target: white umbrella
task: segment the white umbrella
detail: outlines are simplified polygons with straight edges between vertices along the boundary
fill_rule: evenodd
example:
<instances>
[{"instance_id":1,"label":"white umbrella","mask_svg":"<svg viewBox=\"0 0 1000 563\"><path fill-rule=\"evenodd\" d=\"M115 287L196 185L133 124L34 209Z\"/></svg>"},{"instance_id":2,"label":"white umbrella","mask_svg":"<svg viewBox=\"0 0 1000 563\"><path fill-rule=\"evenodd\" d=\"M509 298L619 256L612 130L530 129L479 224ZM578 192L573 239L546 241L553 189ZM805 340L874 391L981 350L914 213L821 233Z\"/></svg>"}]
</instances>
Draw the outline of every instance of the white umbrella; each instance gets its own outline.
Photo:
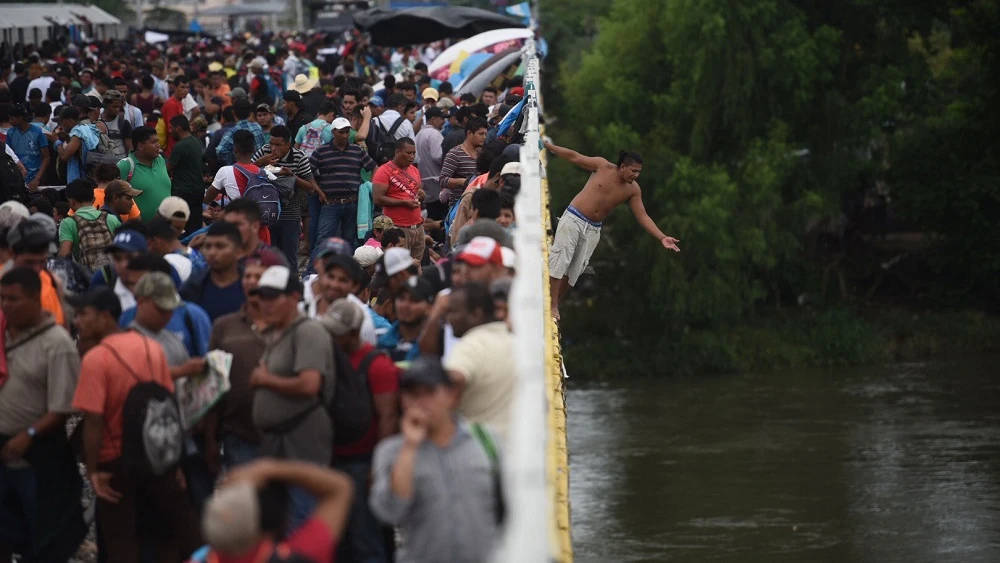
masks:
<instances>
[{"instance_id":1,"label":"white umbrella","mask_svg":"<svg viewBox=\"0 0 1000 563\"><path fill-rule=\"evenodd\" d=\"M456 60L462 51L473 53L500 42L533 37L534 33L531 29L515 28L507 28L483 32L468 39L458 42L441 53L428 67L428 72L433 73L437 70L448 66Z\"/></svg>"}]
</instances>

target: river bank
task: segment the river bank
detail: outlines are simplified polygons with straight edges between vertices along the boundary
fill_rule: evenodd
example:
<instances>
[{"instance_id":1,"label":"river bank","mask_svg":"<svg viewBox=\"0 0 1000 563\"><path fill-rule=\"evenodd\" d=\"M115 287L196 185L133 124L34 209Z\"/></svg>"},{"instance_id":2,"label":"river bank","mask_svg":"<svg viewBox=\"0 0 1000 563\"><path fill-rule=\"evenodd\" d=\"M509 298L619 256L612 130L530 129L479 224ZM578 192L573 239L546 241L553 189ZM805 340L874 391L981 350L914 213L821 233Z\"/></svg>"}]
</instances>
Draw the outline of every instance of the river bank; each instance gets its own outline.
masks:
<instances>
[{"instance_id":1,"label":"river bank","mask_svg":"<svg viewBox=\"0 0 1000 563\"><path fill-rule=\"evenodd\" d=\"M737 325L712 329L689 329L674 333L665 330L636 335L609 325L608 313L599 309L598 300L564 308L561 329L563 333L563 353L569 373L574 377L595 378L624 375L694 375L720 373L773 371L778 369L860 365L878 365L890 362L936 359L1000 351L1000 318L972 310L920 310L904 307L877 305L820 309L808 308L760 315Z\"/></svg>"}]
</instances>

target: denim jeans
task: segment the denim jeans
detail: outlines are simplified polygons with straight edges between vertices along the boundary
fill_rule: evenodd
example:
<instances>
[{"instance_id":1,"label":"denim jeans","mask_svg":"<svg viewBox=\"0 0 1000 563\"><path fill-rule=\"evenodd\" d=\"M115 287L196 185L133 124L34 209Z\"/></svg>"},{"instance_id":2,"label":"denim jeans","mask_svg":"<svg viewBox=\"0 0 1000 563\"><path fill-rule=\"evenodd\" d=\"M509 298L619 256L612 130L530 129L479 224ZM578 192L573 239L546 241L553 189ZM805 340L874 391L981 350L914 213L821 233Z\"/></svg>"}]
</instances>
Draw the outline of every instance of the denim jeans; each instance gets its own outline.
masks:
<instances>
[{"instance_id":1,"label":"denim jeans","mask_svg":"<svg viewBox=\"0 0 1000 563\"><path fill-rule=\"evenodd\" d=\"M355 490L349 519L343 538L338 546L337 561L349 561L359 563L388 563L390 559L386 546L382 527L371 511L368 505L369 487L369 477L372 466L370 458L341 458L334 462L334 468L345 473L352 479Z\"/></svg>"},{"instance_id":2,"label":"denim jeans","mask_svg":"<svg viewBox=\"0 0 1000 563\"><path fill-rule=\"evenodd\" d=\"M189 450L186 456L182 459L181 466L187 486L188 492L196 512L200 517L204 505L213 493L215 488L216 476L211 473L206 460L204 439L200 436L190 437L197 449L193 452Z\"/></svg>"},{"instance_id":3,"label":"denim jeans","mask_svg":"<svg viewBox=\"0 0 1000 563\"><path fill-rule=\"evenodd\" d=\"M317 217L318 230L317 241L332 237L340 237L353 246L357 248L357 202L344 204L329 204L321 206Z\"/></svg>"},{"instance_id":4,"label":"denim jeans","mask_svg":"<svg viewBox=\"0 0 1000 563\"><path fill-rule=\"evenodd\" d=\"M297 271L298 265L298 256L299 240L301 232L301 223L298 221L280 221L280 220L269 227L271 238L271 243L275 248L279 249L289 262L289 266L293 272Z\"/></svg>"},{"instance_id":5,"label":"denim jeans","mask_svg":"<svg viewBox=\"0 0 1000 563\"><path fill-rule=\"evenodd\" d=\"M223 436L222 440L223 444L223 462L228 470L229 469L252 462L259 457L259 446L246 441L236 436L227 434Z\"/></svg>"},{"instance_id":6,"label":"denim jeans","mask_svg":"<svg viewBox=\"0 0 1000 563\"><path fill-rule=\"evenodd\" d=\"M288 490L290 501L289 521L288 526L287 533L291 534L304 524L313 512L317 504L317 500L312 494L301 488L296 486L290 486Z\"/></svg>"},{"instance_id":7,"label":"denim jeans","mask_svg":"<svg viewBox=\"0 0 1000 563\"><path fill-rule=\"evenodd\" d=\"M319 197L311 193L307 195L307 204L309 216L309 223L307 236L310 253L315 248L318 238L319 216L321 204L318 198Z\"/></svg>"}]
</instances>

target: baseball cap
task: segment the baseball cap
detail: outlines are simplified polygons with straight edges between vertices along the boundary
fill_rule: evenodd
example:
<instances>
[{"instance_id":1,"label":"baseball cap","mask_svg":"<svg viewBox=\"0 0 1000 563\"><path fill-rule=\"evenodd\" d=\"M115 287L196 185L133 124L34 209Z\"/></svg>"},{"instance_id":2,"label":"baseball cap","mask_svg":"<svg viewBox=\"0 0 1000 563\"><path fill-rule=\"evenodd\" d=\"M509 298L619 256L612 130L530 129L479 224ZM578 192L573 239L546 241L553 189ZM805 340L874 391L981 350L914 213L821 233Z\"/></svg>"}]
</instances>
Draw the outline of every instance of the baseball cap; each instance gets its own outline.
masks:
<instances>
[{"instance_id":1,"label":"baseball cap","mask_svg":"<svg viewBox=\"0 0 1000 563\"><path fill-rule=\"evenodd\" d=\"M115 319L119 319L121 315L121 305L120 300L110 287L100 287L81 294L71 295L67 296L67 300L77 311L86 307L91 307L100 312L107 312Z\"/></svg>"},{"instance_id":2,"label":"baseball cap","mask_svg":"<svg viewBox=\"0 0 1000 563\"><path fill-rule=\"evenodd\" d=\"M232 89L227 95L235 99L240 98L244 99L248 98L246 90L241 87L237 87Z\"/></svg>"},{"instance_id":3,"label":"baseball cap","mask_svg":"<svg viewBox=\"0 0 1000 563\"><path fill-rule=\"evenodd\" d=\"M354 253L353 258L361 267L365 268L374 265L383 254L380 248L364 245L357 248Z\"/></svg>"},{"instance_id":4,"label":"baseball cap","mask_svg":"<svg viewBox=\"0 0 1000 563\"><path fill-rule=\"evenodd\" d=\"M444 117L444 111L439 107L435 106L427 109L424 113L425 117L429 119L429 118L440 117Z\"/></svg>"},{"instance_id":5,"label":"baseball cap","mask_svg":"<svg viewBox=\"0 0 1000 563\"><path fill-rule=\"evenodd\" d=\"M385 230L390 229L394 227L394 223L392 219L385 215L380 215L374 219L372 227L375 229Z\"/></svg>"},{"instance_id":6,"label":"baseball cap","mask_svg":"<svg viewBox=\"0 0 1000 563\"><path fill-rule=\"evenodd\" d=\"M150 298L159 309L171 311L181 306L182 302L171 277L161 272L148 272L139 281L136 286L133 293L136 298Z\"/></svg>"},{"instance_id":7,"label":"baseball cap","mask_svg":"<svg viewBox=\"0 0 1000 563\"><path fill-rule=\"evenodd\" d=\"M514 250L507 247L502 247L501 251L503 266L506 268L514 268L516 263L516 255Z\"/></svg>"},{"instance_id":8,"label":"baseball cap","mask_svg":"<svg viewBox=\"0 0 1000 563\"><path fill-rule=\"evenodd\" d=\"M384 103L383 99L379 96L373 96L369 98L369 105L372 105L376 107L383 107Z\"/></svg>"},{"instance_id":9,"label":"baseball cap","mask_svg":"<svg viewBox=\"0 0 1000 563\"><path fill-rule=\"evenodd\" d=\"M88 111L91 107L91 101L92 97L82 94L78 94L72 97L71 104L74 107L88 109Z\"/></svg>"},{"instance_id":10,"label":"baseball cap","mask_svg":"<svg viewBox=\"0 0 1000 563\"><path fill-rule=\"evenodd\" d=\"M435 295L434 289L430 281L422 277L412 275L400 289L400 293L407 293L417 300L433 303Z\"/></svg>"},{"instance_id":11,"label":"baseball cap","mask_svg":"<svg viewBox=\"0 0 1000 563\"><path fill-rule=\"evenodd\" d=\"M501 176L510 174L519 175L521 174L521 166L519 162L508 162L502 167L500 174Z\"/></svg>"},{"instance_id":12,"label":"baseball cap","mask_svg":"<svg viewBox=\"0 0 1000 563\"><path fill-rule=\"evenodd\" d=\"M414 261L408 249L396 247L388 249L384 255L384 268L387 276L393 276L408 269L414 265Z\"/></svg>"},{"instance_id":13,"label":"baseball cap","mask_svg":"<svg viewBox=\"0 0 1000 563\"><path fill-rule=\"evenodd\" d=\"M408 369L401 375L400 382L400 387L404 389L412 388L416 386L424 385L432 387L444 386L451 387L453 383L447 374L439 358L432 356L421 356L411 362Z\"/></svg>"},{"instance_id":14,"label":"baseball cap","mask_svg":"<svg viewBox=\"0 0 1000 563\"><path fill-rule=\"evenodd\" d=\"M208 66L208 71L213 73L218 72L222 72L224 68L222 64L216 61L212 61Z\"/></svg>"},{"instance_id":15,"label":"baseball cap","mask_svg":"<svg viewBox=\"0 0 1000 563\"><path fill-rule=\"evenodd\" d=\"M167 196L160 204L158 208L158 214L166 218L182 218L186 221L190 216L190 208L187 202L181 198L176 196Z\"/></svg>"},{"instance_id":16,"label":"baseball cap","mask_svg":"<svg viewBox=\"0 0 1000 563\"><path fill-rule=\"evenodd\" d=\"M259 541L260 531L261 508L257 489L250 482L238 482L218 489L205 505L201 526L204 539L214 550L227 555L235 555L247 552Z\"/></svg>"},{"instance_id":17,"label":"baseball cap","mask_svg":"<svg viewBox=\"0 0 1000 563\"><path fill-rule=\"evenodd\" d=\"M319 258L324 258L331 255L349 256L353 256L353 250L351 245L341 238L336 237L332 237L323 240L318 243L313 254L314 259Z\"/></svg>"},{"instance_id":18,"label":"baseball cap","mask_svg":"<svg viewBox=\"0 0 1000 563\"><path fill-rule=\"evenodd\" d=\"M117 232L109 248L109 252L115 250L122 250L128 252L145 252L147 249L147 241L144 235L134 230L128 229Z\"/></svg>"},{"instance_id":19,"label":"baseball cap","mask_svg":"<svg viewBox=\"0 0 1000 563\"><path fill-rule=\"evenodd\" d=\"M507 93L508 96L524 96L524 88L519 86L517 87L511 88Z\"/></svg>"},{"instance_id":20,"label":"baseball cap","mask_svg":"<svg viewBox=\"0 0 1000 563\"><path fill-rule=\"evenodd\" d=\"M421 95L421 99L431 99L437 102L439 98L439 93L436 89L432 88L427 88L423 90Z\"/></svg>"},{"instance_id":21,"label":"baseball cap","mask_svg":"<svg viewBox=\"0 0 1000 563\"><path fill-rule=\"evenodd\" d=\"M101 100L101 99L95 96L89 96L88 94L87 98L89 98L90 104L90 109L100 109L104 107L104 105Z\"/></svg>"},{"instance_id":22,"label":"baseball cap","mask_svg":"<svg viewBox=\"0 0 1000 563\"><path fill-rule=\"evenodd\" d=\"M444 109L449 109L455 107L455 102L449 97L444 97L438 100L437 107Z\"/></svg>"},{"instance_id":23,"label":"baseball cap","mask_svg":"<svg viewBox=\"0 0 1000 563\"><path fill-rule=\"evenodd\" d=\"M329 307L326 313L317 319L322 326L330 333L334 336L342 336L356 330L360 329L365 319L365 314L361 307L352 301L344 297L333 302Z\"/></svg>"},{"instance_id":24,"label":"baseball cap","mask_svg":"<svg viewBox=\"0 0 1000 563\"><path fill-rule=\"evenodd\" d=\"M23 204L15 200L10 200L0 204L0 229L8 229L14 226L23 220L28 218L30 214L30 210Z\"/></svg>"},{"instance_id":25,"label":"baseball cap","mask_svg":"<svg viewBox=\"0 0 1000 563\"><path fill-rule=\"evenodd\" d=\"M124 194L134 198L142 194L142 190L136 189L126 182L122 181L118 181L116 182L111 182L105 189L105 199L109 200L119 195Z\"/></svg>"},{"instance_id":26,"label":"baseball cap","mask_svg":"<svg viewBox=\"0 0 1000 563\"><path fill-rule=\"evenodd\" d=\"M271 109L269 105L267 104L263 103L258 105L257 105L255 109L255 112L262 112L271 113Z\"/></svg>"},{"instance_id":27,"label":"baseball cap","mask_svg":"<svg viewBox=\"0 0 1000 563\"><path fill-rule=\"evenodd\" d=\"M327 271L333 268L341 268L349 275L351 279L357 282L361 282L363 272L361 266L356 262L352 256L346 256L336 254L325 257L324 265Z\"/></svg>"},{"instance_id":28,"label":"baseball cap","mask_svg":"<svg viewBox=\"0 0 1000 563\"><path fill-rule=\"evenodd\" d=\"M27 217L11 228L7 235L8 245L16 251L21 247L38 246L46 243L50 244L50 252L55 253L56 227L54 219L50 216L40 213L34 213Z\"/></svg>"},{"instance_id":29,"label":"baseball cap","mask_svg":"<svg viewBox=\"0 0 1000 563\"><path fill-rule=\"evenodd\" d=\"M251 292L265 297L270 296L286 295L292 293L301 293L303 290L302 284L289 268L284 266L271 266L266 269L261 276L257 288Z\"/></svg>"},{"instance_id":30,"label":"baseball cap","mask_svg":"<svg viewBox=\"0 0 1000 563\"><path fill-rule=\"evenodd\" d=\"M501 246L497 241L492 238L481 236L473 238L456 257L456 260L466 263L473 266L482 266L488 264L503 266L503 260Z\"/></svg>"},{"instance_id":31,"label":"baseball cap","mask_svg":"<svg viewBox=\"0 0 1000 563\"><path fill-rule=\"evenodd\" d=\"M256 250L246 257L245 263L258 263L266 268L273 266L288 266L288 260L283 254L272 247L263 247Z\"/></svg>"},{"instance_id":32,"label":"baseball cap","mask_svg":"<svg viewBox=\"0 0 1000 563\"><path fill-rule=\"evenodd\" d=\"M283 96L283 100L286 101L296 102L300 102L302 99L301 93L297 91L293 90L287 90Z\"/></svg>"},{"instance_id":33,"label":"baseball cap","mask_svg":"<svg viewBox=\"0 0 1000 563\"><path fill-rule=\"evenodd\" d=\"M108 89L103 95L103 100L105 103L109 103L124 100L124 95L116 89Z\"/></svg>"},{"instance_id":34,"label":"baseball cap","mask_svg":"<svg viewBox=\"0 0 1000 563\"><path fill-rule=\"evenodd\" d=\"M351 124L349 120L342 117L340 117L333 120L331 126L333 130L349 129L351 128Z\"/></svg>"}]
</instances>

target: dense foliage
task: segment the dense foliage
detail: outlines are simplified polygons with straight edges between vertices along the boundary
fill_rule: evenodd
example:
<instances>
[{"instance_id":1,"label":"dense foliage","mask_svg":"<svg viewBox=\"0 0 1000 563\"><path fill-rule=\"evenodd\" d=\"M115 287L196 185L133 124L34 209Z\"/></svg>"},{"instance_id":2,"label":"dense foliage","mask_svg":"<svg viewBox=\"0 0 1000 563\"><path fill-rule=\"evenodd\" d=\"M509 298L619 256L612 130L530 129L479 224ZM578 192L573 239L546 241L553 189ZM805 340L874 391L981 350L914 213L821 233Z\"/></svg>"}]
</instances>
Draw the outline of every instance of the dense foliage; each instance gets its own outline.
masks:
<instances>
[{"instance_id":1,"label":"dense foliage","mask_svg":"<svg viewBox=\"0 0 1000 563\"><path fill-rule=\"evenodd\" d=\"M777 307L840 298L834 280L824 295L823 269L846 272L848 299L874 298L889 292L921 305L996 303L1000 295L1000 172L997 109L1000 95L1000 11L999 1L798 0L543 0L541 19L553 53L546 65L546 112L557 118L550 130L557 143L609 157L625 146L642 152L646 163L640 180L647 209L665 232L681 239L682 254L669 254L639 228L623 208L612 221L595 260L601 319L579 320L587 334L615 330L618 335L683 334L748 322ZM586 175L554 161L550 167L557 213L585 181ZM846 220L833 253L814 252L807 243L807 229ZM886 231L911 231L919 243L903 251L879 255L873 243ZM908 266L905 288L881 283L881 270ZM875 227L865 225L873 199L890 203ZM904 266L883 266L891 258Z\"/></svg>"}]
</instances>

